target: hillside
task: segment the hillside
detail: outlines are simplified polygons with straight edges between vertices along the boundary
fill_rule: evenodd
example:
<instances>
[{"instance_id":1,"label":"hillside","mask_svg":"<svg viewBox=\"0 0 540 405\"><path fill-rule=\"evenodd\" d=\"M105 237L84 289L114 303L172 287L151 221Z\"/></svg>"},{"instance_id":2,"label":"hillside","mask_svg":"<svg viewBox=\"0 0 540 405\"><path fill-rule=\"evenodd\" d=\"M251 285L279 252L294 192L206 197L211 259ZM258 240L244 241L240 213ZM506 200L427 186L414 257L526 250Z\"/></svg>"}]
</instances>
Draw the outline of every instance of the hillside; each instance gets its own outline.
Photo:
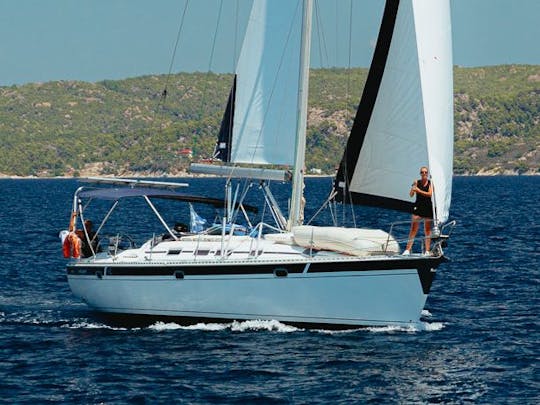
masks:
<instances>
[{"instance_id":1,"label":"hillside","mask_svg":"<svg viewBox=\"0 0 540 405\"><path fill-rule=\"evenodd\" d=\"M145 76L123 80L92 83L69 81L29 84L20 86L0 87L0 174L25 176L125 175L173 175L181 173L188 167L190 157L180 152L185 148L192 148L194 160L211 156L231 82L231 75L193 73L172 75L169 79L167 97L161 98L167 76ZM507 65L481 68L455 68L455 173L462 174L540 173L540 66ZM311 71L308 125L308 169L316 168L332 174L340 158L368 70L359 68L349 73L343 69L320 69Z\"/></svg>"}]
</instances>

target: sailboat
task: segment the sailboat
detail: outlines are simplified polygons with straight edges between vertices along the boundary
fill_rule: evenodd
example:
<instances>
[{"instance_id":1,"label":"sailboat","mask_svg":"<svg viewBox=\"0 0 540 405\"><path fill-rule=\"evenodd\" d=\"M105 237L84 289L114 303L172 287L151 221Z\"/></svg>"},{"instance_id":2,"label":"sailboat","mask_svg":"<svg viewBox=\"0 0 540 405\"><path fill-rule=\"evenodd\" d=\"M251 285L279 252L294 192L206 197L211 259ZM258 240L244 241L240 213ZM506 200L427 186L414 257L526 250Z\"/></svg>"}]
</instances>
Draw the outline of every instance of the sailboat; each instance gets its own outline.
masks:
<instances>
[{"instance_id":1,"label":"sailboat","mask_svg":"<svg viewBox=\"0 0 540 405\"><path fill-rule=\"evenodd\" d=\"M180 193L173 184L133 181L92 179L126 188L79 188L74 195L71 233L78 218L82 221L88 206L82 202L100 198L115 201L104 222L121 198L144 198L166 228L163 237L150 239L138 247L113 242L103 251L93 251L91 257L71 259L67 265L67 276L72 292L95 310L110 315L174 319L185 321L276 320L287 323L331 327L352 327L378 325L411 325L418 324L438 266L446 260L443 250L454 222L448 222L452 175L453 115L450 11L448 0L387 0L371 67L345 151L328 200L349 204L360 204L410 212L412 204L407 187L420 166L429 166L432 174L434 215L431 253L402 256L400 243L390 230L303 225L303 189L312 1L258 0L254 1L214 156L216 164L192 164L192 171L227 177L227 193L221 205L217 200ZM225 213L213 229L194 232L174 229L161 217L152 201L156 198L213 204ZM250 223L248 212L255 209L244 203L245 192L232 189L229 180L234 178L258 180L275 223ZM284 215L267 184L271 181L292 181L288 215ZM242 235L234 231L241 216L250 224Z\"/></svg>"}]
</instances>

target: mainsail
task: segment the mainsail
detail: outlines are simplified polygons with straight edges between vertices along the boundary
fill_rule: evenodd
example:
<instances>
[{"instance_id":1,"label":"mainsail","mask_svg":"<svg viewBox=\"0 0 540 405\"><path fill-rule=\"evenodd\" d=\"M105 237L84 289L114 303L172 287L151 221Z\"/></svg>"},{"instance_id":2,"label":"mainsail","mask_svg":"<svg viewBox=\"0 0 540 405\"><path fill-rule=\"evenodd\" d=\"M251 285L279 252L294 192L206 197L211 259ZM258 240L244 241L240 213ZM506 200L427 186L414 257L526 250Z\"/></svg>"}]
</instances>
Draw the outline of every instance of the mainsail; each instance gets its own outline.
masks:
<instances>
[{"instance_id":1,"label":"mainsail","mask_svg":"<svg viewBox=\"0 0 540 405\"><path fill-rule=\"evenodd\" d=\"M336 200L409 211L413 202L408 193L413 179L418 178L418 171L421 166L429 166L434 187L437 222L444 222L448 217L451 193L453 145L453 106L451 29L449 0L387 0L372 64L348 142L335 182Z\"/></svg>"},{"instance_id":2,"label":"mainsail","mask_svg":"<svg viewBox=\"0 0 540 405\"><path fill-rule=\"evenodd\" d=\"M222 122L222 130L229 136L221 137L216 149L221 160L240 163L283 165L294 165L298 98L302 18L302 2L286 0L260 0L252 8L238 62L236 72L235 81L227 109ZM228 123L232 121L232 133Z\"/></svg>"}]
</instances>

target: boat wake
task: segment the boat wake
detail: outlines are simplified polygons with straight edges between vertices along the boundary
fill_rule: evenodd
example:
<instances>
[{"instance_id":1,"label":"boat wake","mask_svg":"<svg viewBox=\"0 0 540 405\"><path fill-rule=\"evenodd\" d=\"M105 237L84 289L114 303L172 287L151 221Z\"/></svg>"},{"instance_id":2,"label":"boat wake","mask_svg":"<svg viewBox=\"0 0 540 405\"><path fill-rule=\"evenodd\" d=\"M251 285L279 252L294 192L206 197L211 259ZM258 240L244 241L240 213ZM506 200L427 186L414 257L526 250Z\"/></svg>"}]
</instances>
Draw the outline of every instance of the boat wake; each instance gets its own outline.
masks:
<instances>
[{"instance_id":1,"label":"boat wake","mask_svg":"<svg viewBox=\"0 0 540 405\"><path fill-rule=\"evenodd\" d=\"M250 320L246 321L234 321L231 323L199 323L192 325L184 326L174 323L157 322L148 328L160 332L180 329L185 330L218 331L229 330L233 332L260 331L269 331L287 333L304 330L299 328L284 324L276 320Z\"/></svg>"},{"instance_id":2,"label":"boat wake","mask_svg":"<svg viewBox=\"0 0 540 405\"><path fill-rule=\"evenodd\" d=\"M182 325L177 323L160 321L144 326L132 326L112 324L83 316L66 317L55 311L46 311L41 313L29 312L14 312L10 313L0 312L0 324L9 325L22 325L74 329L126 331L148 330L156 332L164 332L180 330L185 330L214 332L227 330L235 333L250 332L272 332L283 333L304 332L317 333L329 335L338 335L369 332L374 333L408 333L441 331L445 326L443 322L435 322L421 321L415 324L400 326L392 325L345 329L341 330L329 329L307 329L285 324L276 320L256 320L236 321L225 323L199 323L191 325ZM428 318L432 316L428 311L423 311L422 318Z\"/></svg>"},{"instance_id":3,"label":"boat wake","mask_svg":"<svg viewBox=\"0 0 540 405\"><path fill-rule=\"evenodd\" d=\"M141 328L131 328L112 326L104 324L84 321L78 321L80 322L68 323L60 327L71 329L93 329L100 330L102 329L118 331L137 330Z\"/></svg>"},{"instance_id":4,"label":"boat wake","mask_svg":"<svg viewBox=\"0 0 540 405\"><path fill-rule=\"evenodd\" d=\"M18 326L23 325L50 328L85 329L92 329L125 330L133 330L135 328L117 327L94 321L84 316L66 316L59 311L49 310L36 312L32 311L24 312L0 312L0 324L11 326Z\"/></svg>"},{"instance_id":5,"label":"boat wake","mask_svg":"<svg viewBox=\"0 0 540 405\"><path fill-rule=\"evenodd\" d=\"M179 330L198 330L211 332L229 330L233 332L242 332L267 331L283 333L302 332L308 332L332 335L341 335L362 332L385 333L405 333L430 332L442 330L445 325L441 322L420 322L413 325L401 326L393 326L395 325L355 328L339 330L331 329L306 329L293 326L282 323L276 320L250 320L246 321L234 321L231 323L199 323L192 325L185 326L174 323L156 322L147 328L159 332Z\"/></svg>"},{"instance_id":6,"label":"boat wake","mask_svg":"<svg viewBox=\"0 0 540 405\"><path fill-rule=\"evenodd\" d=\"M434 323L426 322L418 322L418 323L405 326L392 326L394 325L375 327L370 327L366 328L371 332L380 333L386 333L403 332L407 333L426 332L430 332L442 330L444 328L444 324L441 322L432 322Z\"/></svg>"},{"instance_id":7,"label":"boat wake","mask_svg":"<svg viewBox=\"0 0 540 405\"><path fill-rule=\"evenodd\" d=\"M353 329L339 330L332 330L318 329L314 332L325 334L335 335L355 333L363 333L367 332L374 333L381 333L385 334L402 333L430 332L442 330L445 325L441 322L417 322L419 323L408 325L396 325L374 326Z\"/></svg>"}]
</instances>

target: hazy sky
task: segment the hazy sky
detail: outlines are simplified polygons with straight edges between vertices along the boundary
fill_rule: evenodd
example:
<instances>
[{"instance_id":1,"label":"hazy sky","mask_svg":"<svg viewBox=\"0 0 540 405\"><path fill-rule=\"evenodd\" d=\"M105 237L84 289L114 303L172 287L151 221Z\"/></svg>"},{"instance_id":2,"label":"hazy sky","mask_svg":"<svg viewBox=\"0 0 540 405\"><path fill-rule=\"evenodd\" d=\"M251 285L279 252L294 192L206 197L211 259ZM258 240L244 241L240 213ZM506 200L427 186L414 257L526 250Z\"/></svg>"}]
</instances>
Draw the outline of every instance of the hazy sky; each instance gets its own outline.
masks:
<instances>
[{"instance_id":1,"label":"hazy sky","mask_svg":"<svg viewBox=\"0 0 540 405\"><path fill-rule=\"evenodd\" d=\"M167 72L186 0L0 0L0 85L6 85L55 80L73 80L96 81ZM451 0L454 44L454 61L455 65L474 66L515 63L540 65L540 0ZM186 19L172 71L231 71L234 65L233 44L239 45L252 0L190 0ZM383 0L316 0L312 46L312 66L318 67L345 66L349 64L349 32L352 39L350 62L351 66L368 66L371 56L384 4ZM349 15L352 15L353 29L349 30Z\"/></svg>"}]
</instances>

